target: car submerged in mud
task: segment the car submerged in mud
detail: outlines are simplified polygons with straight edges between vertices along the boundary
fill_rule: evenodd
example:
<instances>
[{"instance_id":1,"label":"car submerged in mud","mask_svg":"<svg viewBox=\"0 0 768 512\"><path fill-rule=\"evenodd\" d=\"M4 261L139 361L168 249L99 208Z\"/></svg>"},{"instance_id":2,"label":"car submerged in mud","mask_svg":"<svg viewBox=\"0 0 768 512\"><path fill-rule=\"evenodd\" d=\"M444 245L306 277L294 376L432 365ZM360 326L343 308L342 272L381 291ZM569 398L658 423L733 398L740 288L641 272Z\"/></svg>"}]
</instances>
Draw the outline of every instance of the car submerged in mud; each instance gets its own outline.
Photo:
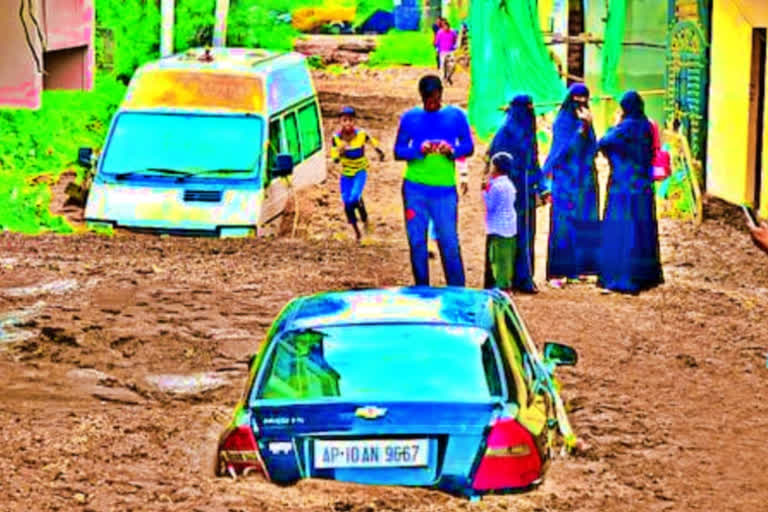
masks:
<instances>
[{"instance_id":1,"label":"car submerged in mud","mask_svg":"<svg viewBox=\"0 0 768 512\"><path fill-rule=\"evenodd\" d=\"M369 484L423 486L471 497L484 494L523 491L539 485L545 475L558 430L570 447L575 440L554 384L553 367L577 363L574 349L557 343L546 343L542 359L509 296L499 291L446 288L414 287L331 292L296 298L287 305L271 327L258 354L253 357L245 393L218 444L217 473L221 476L258 472L274 483L290 484L307 477Z\"/></svg>"}]
</instances>

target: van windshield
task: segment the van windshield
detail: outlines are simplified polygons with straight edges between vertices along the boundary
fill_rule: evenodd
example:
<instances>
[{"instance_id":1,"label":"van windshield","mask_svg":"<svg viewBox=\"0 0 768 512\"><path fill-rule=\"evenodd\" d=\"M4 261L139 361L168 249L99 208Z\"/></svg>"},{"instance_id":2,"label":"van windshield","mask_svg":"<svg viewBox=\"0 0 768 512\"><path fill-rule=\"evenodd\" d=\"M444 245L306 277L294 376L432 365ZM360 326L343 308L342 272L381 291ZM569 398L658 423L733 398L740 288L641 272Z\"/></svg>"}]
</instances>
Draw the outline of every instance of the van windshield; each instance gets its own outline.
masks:
<instances>
[{"instance_id":1,"label":"van windshield","mask_svg":"<svg viewBox=\"0 0 768 512\"><path fill-rule=\"evenodd\" d=\"M149 175L153 176L164 175L194 179L249 179L260 176L263 142L263 119L255 116L194 114L190 113L166 113L122 112L118 116L115 126L105 150L101 173L120 178Z\"/></svg>"}]
</instances>

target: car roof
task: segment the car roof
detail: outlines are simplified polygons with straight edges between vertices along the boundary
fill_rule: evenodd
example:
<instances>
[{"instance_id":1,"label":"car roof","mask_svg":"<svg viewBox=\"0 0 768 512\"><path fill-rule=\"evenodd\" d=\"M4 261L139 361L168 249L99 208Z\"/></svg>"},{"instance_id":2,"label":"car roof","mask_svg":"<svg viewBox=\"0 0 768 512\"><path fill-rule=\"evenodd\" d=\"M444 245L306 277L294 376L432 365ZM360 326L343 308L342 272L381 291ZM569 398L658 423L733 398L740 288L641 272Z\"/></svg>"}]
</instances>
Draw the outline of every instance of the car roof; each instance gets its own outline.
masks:
<instances>
[{"instance_id":1,"label":"car roof","mask_svg":"<svg viewBox=\"0 0 768 512\"><path fill-rule=\"evenodd\" d=\"M280 330L288 330L345 325L402 323L475 326L489 329L492 325L492 300L500 296L496 292L454 287L435 288L427 287L408 287L327 292L296 299L295 307L291 308L292 313Z\"/></svg>"},{"instance_id":2,"label":"car roof","mask_svg":"<svg viewBox=\"0 0 768 512\"><path fill-rule=\"evenodd\" d=\"M292 67L303 64L305 57L295 52L278 52L261 49L225 47L216 47L208 49L212 58L209 62L199 59L205 54L206 48L192 48L184 52L171 55L146 64L141 69L142 71L151 69L212 70L238 72L250 74L265 74L281 68Z\"/></svg>"},{"instance_id":3,"label":"car roof","mask_svg":"<svg viewBox=\"0 0 768 512\"><path fill-rule=\"evenodd\" d=\"M198 73L202 76L218 75L232 77L244 77L260 81L259 103L245 108L239 106L233 110L240 111L255 112L262 115L273 115L310 98L315 98L316 94L306 62L306 56L296 52L277 52L259 49L216 47L210 49L211 61L201 60L207 49L201 48L193 48L183 53L175 54L146 64L138 69L132 80L120 110L168 110L161 100L157 105L134 105L131 100L146 74L184 72ZM211 107L205 103L186 105L193 110L204 110ZM178 106L170 110L176 110Z\"/></svg>"}]
</instances>

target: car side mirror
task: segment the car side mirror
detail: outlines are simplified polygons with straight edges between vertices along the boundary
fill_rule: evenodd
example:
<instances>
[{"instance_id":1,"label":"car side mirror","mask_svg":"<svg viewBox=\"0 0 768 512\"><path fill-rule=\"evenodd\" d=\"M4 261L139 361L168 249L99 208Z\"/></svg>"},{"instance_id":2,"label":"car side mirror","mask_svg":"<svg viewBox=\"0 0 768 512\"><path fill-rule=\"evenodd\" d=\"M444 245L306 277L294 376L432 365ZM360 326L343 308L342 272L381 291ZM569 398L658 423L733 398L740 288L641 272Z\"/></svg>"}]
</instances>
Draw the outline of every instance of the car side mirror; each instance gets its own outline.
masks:
<instances>
[{"instance_id":1,"label":"car side mirror","mask_svg":"<svg viewBox=\"0 0 768 512\"><path fill-rule=\"evenodd\" d=\"M284 177L290 176L293 172L294 164L292 155L288 154L279 154L276 156L275 165L271 171L271 175L273 178Z\"/></svg>"},{"instance_id":2,"label":"car side mirror","mask_svg":"<svg viewBox=\"0 0 768 512\"><path fill-rule=\"evenodd\" d=\"M78 151L78 164L83 167L87 169L91 169L93 165L93 149L88 147L81 147Z\"/></svg>"},{"instance_id":3,"label":"car side mirror","mask_svg":"<svg viewBox=\"0 0 768 512\"><path fill-rule=\"evenodd\" d=\"M578 356L576 350L567 345L551 342L547 342L544 346L544 350L543 355L545 362L549 362L553 363L557 366L572 366L576 364L578 360Z\"/></svg>"}]
</instances>

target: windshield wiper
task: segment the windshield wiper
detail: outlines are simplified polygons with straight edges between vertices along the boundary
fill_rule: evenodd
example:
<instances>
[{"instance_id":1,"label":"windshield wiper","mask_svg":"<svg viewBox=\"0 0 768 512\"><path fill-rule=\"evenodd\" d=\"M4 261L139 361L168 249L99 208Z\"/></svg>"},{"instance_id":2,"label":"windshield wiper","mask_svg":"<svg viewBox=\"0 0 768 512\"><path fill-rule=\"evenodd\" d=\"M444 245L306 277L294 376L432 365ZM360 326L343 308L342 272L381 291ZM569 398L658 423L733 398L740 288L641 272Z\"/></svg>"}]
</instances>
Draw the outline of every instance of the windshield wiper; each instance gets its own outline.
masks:
<instances>
[{"instance_id":1,"label":"windshield wiper","mask_svg":"<svg viewBox=\"0 0 768 512\"><path fill-rule=\"evenodd\" d=\"M153 174L159 175L182 176L182 177L189 176L191 173L184 171L162 168L148 168L141 170L124 172L116 174L115 177L116 179L120 180L136 176L147 176L146 172L155 173Z\"/></svg>"},{"instance_id":2,"label":"windshield wiper","mask_svg":"<svg viewBox=\"0 0 768 512\"><path fill-rule=\"evenodd\" d=\"M232 174L249 173L253 171L246 169L210 169L206 170L197 172L191 172L187 173L183 176L179 177L176 181L181 182L188 180L189 178L213 174Z\"/></svg>"}]
</instances>

